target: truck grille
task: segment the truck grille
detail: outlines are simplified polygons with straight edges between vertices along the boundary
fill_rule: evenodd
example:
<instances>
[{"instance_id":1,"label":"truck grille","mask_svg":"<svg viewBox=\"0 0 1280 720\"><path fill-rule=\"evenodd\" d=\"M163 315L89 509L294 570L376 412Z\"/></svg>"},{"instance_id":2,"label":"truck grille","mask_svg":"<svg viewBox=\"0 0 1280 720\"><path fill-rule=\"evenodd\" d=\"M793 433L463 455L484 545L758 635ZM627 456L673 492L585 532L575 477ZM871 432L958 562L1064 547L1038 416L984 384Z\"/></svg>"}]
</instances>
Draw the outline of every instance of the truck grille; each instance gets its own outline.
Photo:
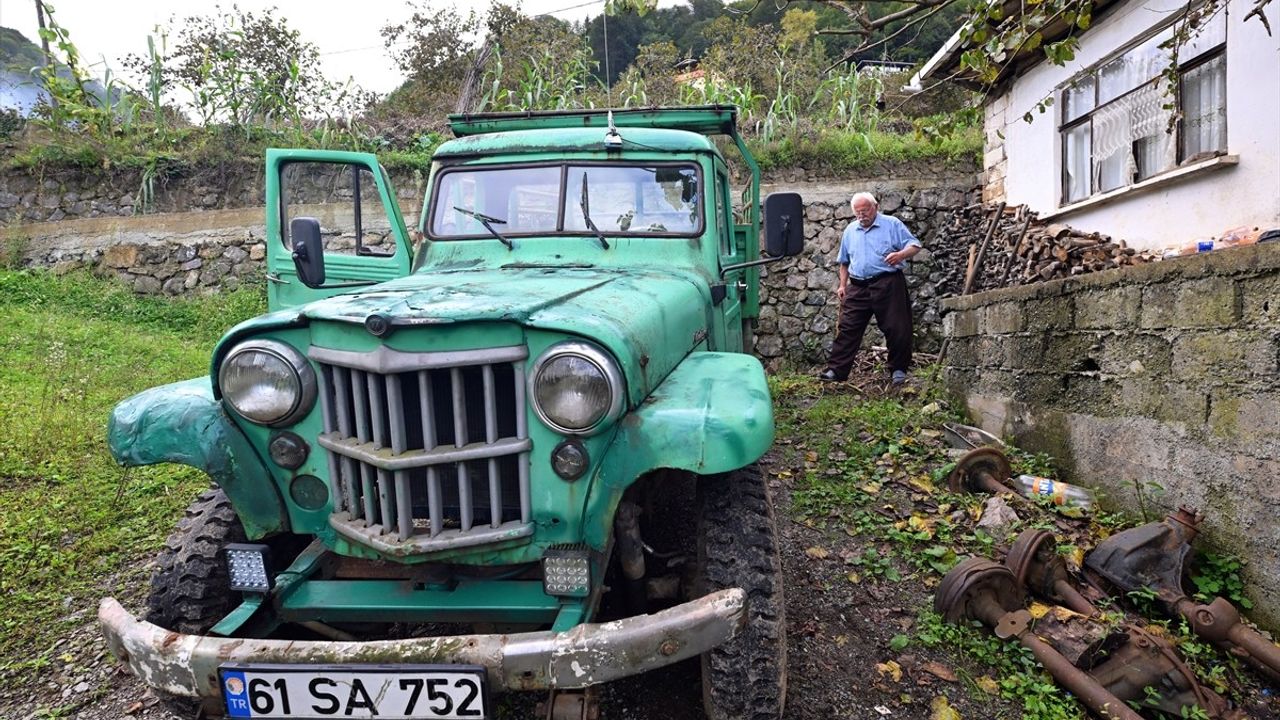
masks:
<instances>
[{"instance_id":1,"label":"truck grille","mask_svg":"<svg viewBox=\"0 0 1280 720\"><path fill-rule=\"evenodd\" d=\"M382 348L368 353L312 347L307 354L320 365L324 433L317 440L328 452L333 511L330 524L344 535L386 552L402 554L471 546L532 535L529 476L529 441L526 424L524 362L528 353L524 346L457 351L411 353Z\"/></svg>"}]
</instances>

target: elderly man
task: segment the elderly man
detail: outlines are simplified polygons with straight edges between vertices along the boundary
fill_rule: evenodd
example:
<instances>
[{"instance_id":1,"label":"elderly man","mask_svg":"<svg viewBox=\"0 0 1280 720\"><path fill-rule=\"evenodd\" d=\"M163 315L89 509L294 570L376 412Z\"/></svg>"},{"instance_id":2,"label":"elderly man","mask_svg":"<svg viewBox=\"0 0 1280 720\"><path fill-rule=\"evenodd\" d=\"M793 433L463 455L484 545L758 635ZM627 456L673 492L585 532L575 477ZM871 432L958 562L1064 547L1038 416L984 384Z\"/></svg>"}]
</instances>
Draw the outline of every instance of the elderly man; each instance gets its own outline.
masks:
<instances>
[{"instance_id":1,"label":"elderly man","mask_svg":"<svg viewBox=\"0 0 1280 720\"><path fill-rule=\"evenodd\" d=\"M899 219L878 213L878 201L870 193L860 192L851 197L851 205L856 221L844 230L839 249L839 283L835 291L841 306L838 330L826 369L818 376L824 381L844 381L847 377L869 321L874 316L878 327L886 338L893 385L905 383L912 356L912 320L910 299L902 268L905 262L921 250L920 243Z\"/></svg>"}]
</instances>

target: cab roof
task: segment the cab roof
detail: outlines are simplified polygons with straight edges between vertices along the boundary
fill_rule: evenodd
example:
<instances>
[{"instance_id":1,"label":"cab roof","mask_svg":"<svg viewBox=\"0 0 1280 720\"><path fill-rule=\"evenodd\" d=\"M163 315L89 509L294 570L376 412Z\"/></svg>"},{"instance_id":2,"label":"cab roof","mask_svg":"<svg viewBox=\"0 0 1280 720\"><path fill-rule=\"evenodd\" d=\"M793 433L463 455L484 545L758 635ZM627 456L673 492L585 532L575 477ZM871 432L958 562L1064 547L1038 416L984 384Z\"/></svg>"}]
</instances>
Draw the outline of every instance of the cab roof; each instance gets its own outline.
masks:
<instances>
[{"instance_id":1,"label":"cab roof","mask_svg":"<svg viewBox=\"0 0 1280 720\"><path fill-rule=\"evenodd\" d=\"M606 128L548 128L542 129L504 131L464 136L441 144L434 153L436 158L517 153L564 152L604 152L608 149L605 142ZM671 153L718 152L711 140L705 136L691 131L640 127L620 127L616 130L622 139L621 151Z\"/></svg>"}]
</instances>

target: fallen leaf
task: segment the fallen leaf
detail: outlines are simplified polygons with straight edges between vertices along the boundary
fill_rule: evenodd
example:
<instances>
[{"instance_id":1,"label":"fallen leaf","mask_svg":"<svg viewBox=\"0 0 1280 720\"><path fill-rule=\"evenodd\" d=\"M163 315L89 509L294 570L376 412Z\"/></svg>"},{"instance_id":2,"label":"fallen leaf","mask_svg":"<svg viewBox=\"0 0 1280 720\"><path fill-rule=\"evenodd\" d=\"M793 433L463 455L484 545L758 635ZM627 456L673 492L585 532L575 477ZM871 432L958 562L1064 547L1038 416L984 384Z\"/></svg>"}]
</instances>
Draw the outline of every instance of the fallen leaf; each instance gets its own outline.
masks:
<instances>
[{"instance_id":1,"label":"fallen leaf","mask_svg":"<svg viewBox=\"0 0 1280 720\"><path fill-rule=\"evenodd\" d=\"M1075 568L1082 568L1084 564L1084 552L1083 548L1076 546L1067 558Z\"/></svg>"},{"instance_id":2,"label":"fallen leaf","mask_svg":"<svg viewBox=\"0 0 1280 720\"><path fill-rule=\"evenodd\" d=\"M885 706L881 705L877 705L873 707L875 711L882 716L888 716L892 714L889 708Z\"/></svg>"},{"instance_id":3,"label":"fallen leaf","mask_svg":"<svg viewBox=\"0 0 1280 720\"><path fill-rule=\"evenodd\" d=\"M142 710L144 705L141 701L137 701L128 706L125 711L126 714L131 715L135 714Z\"/></svg>"},{"instance_id":4,"label":"fallen leaf","mask_svg":"<svg viewBox=\"0 0 1280 720\"><path fill-rule=\"evenodd\" d=\"M877 663L876 668L882 677L887 676L891 677L894 682L900 682L902 677L902 668L896 661L890 660L883 663Z\"/></svg>"},{"instance_id":5,"label":"fallen leaf","mask_svg":"<svg viewBox=\"0 0 1280 720\"><path fill-rule=\"evenodd\" d=\"M808 462L815 462L818 460L818 456L817 452L811 451L805 453L805 457Z\"/></svg>"},{"instance_id":6,"label":"fallen leaf","mask_svg":"<svg viewBox=\"0 0 1280 720\"><path fill-rule=\"evenodd\" d=\"M847 575L847 579L852 583L857 584L861 582L861 576L856 572L849 572Z\"/></svg>"},{"instance_id":7,"label":"fallen leaf","mask_svg":"<svg viewBox=\"0 0 1280 720\"><path fill-rule=\"evenodd\" d=\"M932 539L935 533L934 526L936 521L932 518L928 518L920 514L913 514L908 521L908 527L914 532L926 535L928 539Z\"/></svg>"},{"instance_id":8,"label":"fallen leaf","mask_svg":"<svg viewBox=\"0 0 1280 720\"><path fill-rule=\"evenodd\" d=\"M931 702L931 713L930 720L962 720L961 716L955 709L950 706L948 699L944 696L937 696Z\"/></svg>"},{"instance_id":9,"label":"fallen leaf","mask_svg":"<svg viewBox=\"0 0 1280 720\"><path fill-rule=\"evenodd\" d=\"M1051 608L1047 605L1037 602L1032 602L1028 610L1032 617L1037 620L1043 618L1050 612Z\"/></svg>"},{"instance_id":10,"label":"fallen leaf","mask_svg":"<svg viewBox=\"0 0 1280 720\"><path fill-rule=\"evenodd\" d=\"M999 686L997 682L989 676L984 675L976 679L975 682L980 689L991 695L999 695Z\"/></svg>"},{"instance_id":11,"label":"fallen leaf","mask_svg":"<svg viewBox=\"0 0 1280 720\"><path fill-rule=\"evenodd\" d=\"M849 638L844 635L840 635L836 637L835 636L834 641L837 647L844 647L848 642Z\"/></svg>"},{"instance_id":12,"label":"fallen leaf","mask_svg":"<svg viewBox=\"0 0 1280 720\"><path fill-rule=\"evenodd\" d=\"M806 549L805 554L809 557L816 560L822 560L828 558L830 554L829 551L821 547L814 546Z\"/></svg>"},{"instance_id":13,"label":"fallen leaf","mask_svg":"<svg viewBox=\"0 0 1280 720\"><path fill-rule=\"evenodd\" d=\"M922 668L927 672L942 680L953 683L958 681L956 674L948 667L940 663L934 661L930 661L923 664Z\"/></svg>"}]
</instances>

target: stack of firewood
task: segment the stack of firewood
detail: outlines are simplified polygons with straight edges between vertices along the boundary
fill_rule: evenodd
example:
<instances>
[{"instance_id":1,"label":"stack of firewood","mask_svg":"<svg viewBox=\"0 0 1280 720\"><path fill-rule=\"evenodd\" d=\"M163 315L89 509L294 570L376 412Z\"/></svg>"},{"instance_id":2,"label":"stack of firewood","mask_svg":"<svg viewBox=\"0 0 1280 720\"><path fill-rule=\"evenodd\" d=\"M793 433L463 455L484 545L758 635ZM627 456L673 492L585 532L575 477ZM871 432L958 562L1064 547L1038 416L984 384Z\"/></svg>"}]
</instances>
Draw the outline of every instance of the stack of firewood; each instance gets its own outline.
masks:
<instances>
[{"instance_id":1,"label":"stack of firewood","mask_svg":"<svg viewBox=\"0 0 1280 720\"><path fill-rule=\"evenodd\" d=\"M1062 224L1050 224L1037 227L1034 221L1018 246L1006 245L1006 263L1012 262L1011 278L1015 283L1024 284L1149 262L1160 259L1158 255L1129 248L1124 240L1114 240L1109 236L1095 232L1085 233ZM1013 238L1010 243L1018 242Z\"/></svg>"},{"instance_id":2,"label":"stack of firewood","mask_svg":"<svg viewBox=\"0 0 1280 720\"><path fill-rule=\"evenodd\" d=\"M1065 224L1041 222L1026 206L1011 207L973 204L954 215L945 232L976 239L968 249L968 259L953 258L965 271L960 277L969 280L970 292L1027 284L1159 260L1160 255L1128 247L1125 242L1100 233L1079 231ZM946 289L959 294L965 282L956 282L957 287Z\"/></svg>"}]
</instances>

